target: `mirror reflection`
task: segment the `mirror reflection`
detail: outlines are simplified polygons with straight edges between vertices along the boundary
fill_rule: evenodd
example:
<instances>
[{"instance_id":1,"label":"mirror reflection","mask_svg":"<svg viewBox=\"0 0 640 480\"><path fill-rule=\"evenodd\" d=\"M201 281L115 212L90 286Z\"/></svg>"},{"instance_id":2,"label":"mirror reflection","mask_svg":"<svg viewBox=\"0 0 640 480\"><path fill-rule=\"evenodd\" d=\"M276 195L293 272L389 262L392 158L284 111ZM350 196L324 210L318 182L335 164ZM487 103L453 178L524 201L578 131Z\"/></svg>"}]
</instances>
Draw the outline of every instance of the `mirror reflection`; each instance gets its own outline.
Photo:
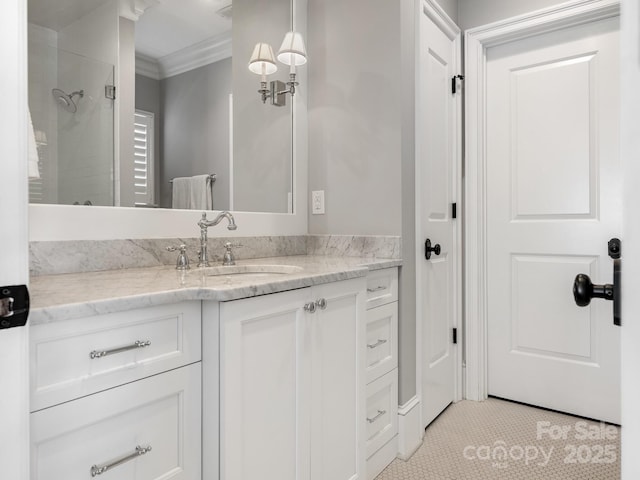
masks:
<instances>
[{"instance_id":1,"label":"mirror reflection","mask_svg":"<svg viewBox=\"0 0 640 480\"><path fill-rule=\"evenodd\" d=\"M29 0L29 103L34 145L30 157L30 202L35 203L205 209L292 213L293 153L292 141L293 109L290 95L282 107L261 100L260 77L249 71L248 64L256 43L267 42L277 48L292 25L292 0L176 0L123 2L116 0ZM289 81L289 67L282 64L271 80Z\"/></svg>"}]
</instances>

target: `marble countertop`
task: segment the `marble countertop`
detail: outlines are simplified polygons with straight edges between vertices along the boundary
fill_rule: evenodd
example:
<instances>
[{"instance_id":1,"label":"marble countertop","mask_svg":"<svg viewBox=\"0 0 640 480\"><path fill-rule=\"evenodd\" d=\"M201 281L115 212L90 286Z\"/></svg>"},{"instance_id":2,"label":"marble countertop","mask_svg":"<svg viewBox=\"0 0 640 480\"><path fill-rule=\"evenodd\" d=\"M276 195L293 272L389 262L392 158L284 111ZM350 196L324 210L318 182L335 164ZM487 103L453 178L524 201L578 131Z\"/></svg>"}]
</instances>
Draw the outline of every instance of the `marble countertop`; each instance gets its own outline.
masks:
<instances>
[{"instance_id":1,"label":"marble countertop","mask_svg":"<svg viewBox=\"0 0 640 480\"><path fill-rule=\"evenodd\" d=\"M33 325L85 317L190 300L205 300L224 301L261 295L365 276L371 270L401 266L401 260L352 257L337 257L300 255L246 260L237 262L238 265L288 265L302 267L300 272L286 274L218 276L208 276L206 270L195 268L185 271L178 271L172 266L137 268L84 273L36 276L31 278L29 287L31 296L31 311L28 322Z\"/></svg>"}]
</instances>

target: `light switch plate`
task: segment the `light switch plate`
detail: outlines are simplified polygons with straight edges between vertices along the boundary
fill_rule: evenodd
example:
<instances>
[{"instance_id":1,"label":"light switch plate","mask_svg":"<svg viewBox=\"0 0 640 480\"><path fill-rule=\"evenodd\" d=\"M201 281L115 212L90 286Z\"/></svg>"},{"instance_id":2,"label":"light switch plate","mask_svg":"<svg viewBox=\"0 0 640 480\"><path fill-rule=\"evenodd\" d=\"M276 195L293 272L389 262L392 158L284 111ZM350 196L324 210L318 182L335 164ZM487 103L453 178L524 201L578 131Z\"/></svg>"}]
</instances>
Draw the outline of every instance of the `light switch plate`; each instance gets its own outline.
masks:
<instances>
[{"instance_id":1,"label":"light switch plate","mask_svg":"<svg viewBox=\"0 0 640 480\"><path fill-rule=\"evenodd\" d=\"M319 214L325 214L325 204L324 189L319 191L312 191L312 214L316 215Z\"/></svg>"}]
</instances>

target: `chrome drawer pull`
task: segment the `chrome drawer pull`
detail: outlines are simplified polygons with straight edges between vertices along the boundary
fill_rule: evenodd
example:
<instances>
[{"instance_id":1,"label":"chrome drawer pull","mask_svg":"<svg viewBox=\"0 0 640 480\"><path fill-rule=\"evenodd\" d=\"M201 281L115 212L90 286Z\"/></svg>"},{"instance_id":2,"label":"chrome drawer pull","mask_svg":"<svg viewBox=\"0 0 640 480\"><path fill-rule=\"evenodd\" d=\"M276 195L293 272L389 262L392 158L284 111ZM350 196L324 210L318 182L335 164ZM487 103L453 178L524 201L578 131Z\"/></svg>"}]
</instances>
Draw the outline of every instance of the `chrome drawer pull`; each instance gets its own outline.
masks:
<instances>
[{"instance_id":1,"label":"chrome drawer pull","mask_svg":"<svg viewBox=\"0 0 640 480\"><path fill-rule=\"evenodd\" d=\"M142 447L138 445L133 453L127 454L114 460L107 464L101 465L93 465L91 468L91 476L94 477L102 474L111 469L134 459L147 453L152 450L151 446Z\"/></svg>"},{"instance_id":2,"label":"chrome drawer pull","mask_svg":"<svg viewBox=\"0 0 640 480\"><path fill-rule=\"evenodd\" d=\"M134 344L130 345L109 350L101 350L103 351L94 350L90 352L90 358L93 359L99 358L114 354L121 353L127 351L146 347L151 345L150 340L144 341L137 340Z\"/></svg>"},{"instance_id":3,"label":"chrome drawer pull","mask_svg":"<svg viewBox=\"0 0 640 480\"><path fill-rule=\"evenodd\" d=\"M385 286L376 286L378 287L371 288L367 288L367 292L372 293L382 290L384 290L388 288Z\"/></svg>"},{"instance_id":4,"label":"chrome drawer pull","mask_svg":"<svg viewBox=\"0 0 640 480\"><path fill-rule=\"evenodd\" d=\"M380 339L374 344L367 344L367 346L369 349L373 349L379 347L379 346L384 344L388 342L387 341L386 339Z\"/></svg>"},{"instance_id":5,"label":"chrome drawer pull","mask_svg":"<svg viewBox=\"0 0 640 480\"><path fill-rule=\"evenodd\" d=\"M377 410L378 413L372 418L368 418L367 416L367 422L371 424L373 423L382 416L387 413L386 410Z\"/></svg>"},{"instance_id":6,"label":"chrome drawer pull","mask_svg":"<svg viewBox=\"0 0 640 480\"><path fill-rule=\"evenodd\" d=\"M310 313L315 313L316 309L316 305L315 302L309 302L304 305L304 310Z\"/></svg>"},{"instance_id":7,"label":"chrome drawer pull","mask_svg":"<svg viewBox=\"0 0 640 480\"><path fill-rule=\"evenodd\" d=\"M316 308L317 307L323 310L326 309L327 305L327 303L326 299L322 298L315 301Z\"/></svg>"}]
</instances>

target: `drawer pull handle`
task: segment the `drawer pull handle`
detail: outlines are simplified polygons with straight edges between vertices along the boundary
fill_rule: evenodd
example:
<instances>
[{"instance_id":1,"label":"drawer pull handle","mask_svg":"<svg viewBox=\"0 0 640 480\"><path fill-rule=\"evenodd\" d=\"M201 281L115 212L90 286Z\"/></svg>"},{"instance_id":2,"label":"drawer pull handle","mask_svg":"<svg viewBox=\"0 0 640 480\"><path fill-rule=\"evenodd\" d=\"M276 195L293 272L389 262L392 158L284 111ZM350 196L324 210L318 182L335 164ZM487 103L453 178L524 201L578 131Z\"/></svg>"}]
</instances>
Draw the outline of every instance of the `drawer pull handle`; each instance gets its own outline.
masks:
<instances>
[{"instance_id":1,"label":"drawer pull handle","mask_svg":"<svg viewBox=\"0 0 640 480\"><path fill-rule=\"evenodd\" d=\"M124 455L106 464L102 465L93 465L91 468L91 476L94 477L102 474L109 470L134 459L147 453L152 450L151 446L142 447L138 445L135 447L135 451L129 454Z\"/></svg>"},{"instance_id":2,"label":"drawer pull handle","mask_svg":"<svg viewBox=\"0 0 640 480\"><path fill-rule=\"evenodd\" d=\"M378 347L388 342L387 341L386 339L379 339L376 343L372 344L367 344L367 346L369 349L373 349Z\"/></svg>"},{"instance_id":3,"label":"drawer pull handle","mask_svg":"<svg viewBox=\"0 0 640 480\"><path fill-rule=\"evenodd\" d=\"M367 422L370 424L374 423L377 420L382 416L387 413L386 410L377 410L377 414L372 418L368 418L367 416Z\"/></svg>"},{"instance_id":4,"label":"drawer pull handle","mask_svg":"<svg viewBox=\"0 0 640 480\"><path fill-rule=\"evenodd\" d=\"M327 302L325 298L321 298L317 300L316 299L315 306L323 310L326 309L327 306Z\"/></svg>"},{"instance_id":5,"label":"drawer pull handle","mask_svg":"<svg viewBox=\"0 0 640 480\"><path fill-rule=\"evenodd\" d=\"M121 353L127 351L146 347L151 345L150 340L144 341L139 340L131 345L126 346L112 349L108 350L94 350L90 352L90 358L93 359L99 358L114 354Z\"/></svg>"},{"instance_id":6,"label":"drawer pull handle","mask_svg":"<svg viewBox=\"0 0 640 480\"><path fill-rule=\"evenodd\" d=\"M376 286L378 287L371 288L367 288L367 292L372 293L383 290L387 289L387 287L385 286Z\"/></svg>"}]
</instances>

